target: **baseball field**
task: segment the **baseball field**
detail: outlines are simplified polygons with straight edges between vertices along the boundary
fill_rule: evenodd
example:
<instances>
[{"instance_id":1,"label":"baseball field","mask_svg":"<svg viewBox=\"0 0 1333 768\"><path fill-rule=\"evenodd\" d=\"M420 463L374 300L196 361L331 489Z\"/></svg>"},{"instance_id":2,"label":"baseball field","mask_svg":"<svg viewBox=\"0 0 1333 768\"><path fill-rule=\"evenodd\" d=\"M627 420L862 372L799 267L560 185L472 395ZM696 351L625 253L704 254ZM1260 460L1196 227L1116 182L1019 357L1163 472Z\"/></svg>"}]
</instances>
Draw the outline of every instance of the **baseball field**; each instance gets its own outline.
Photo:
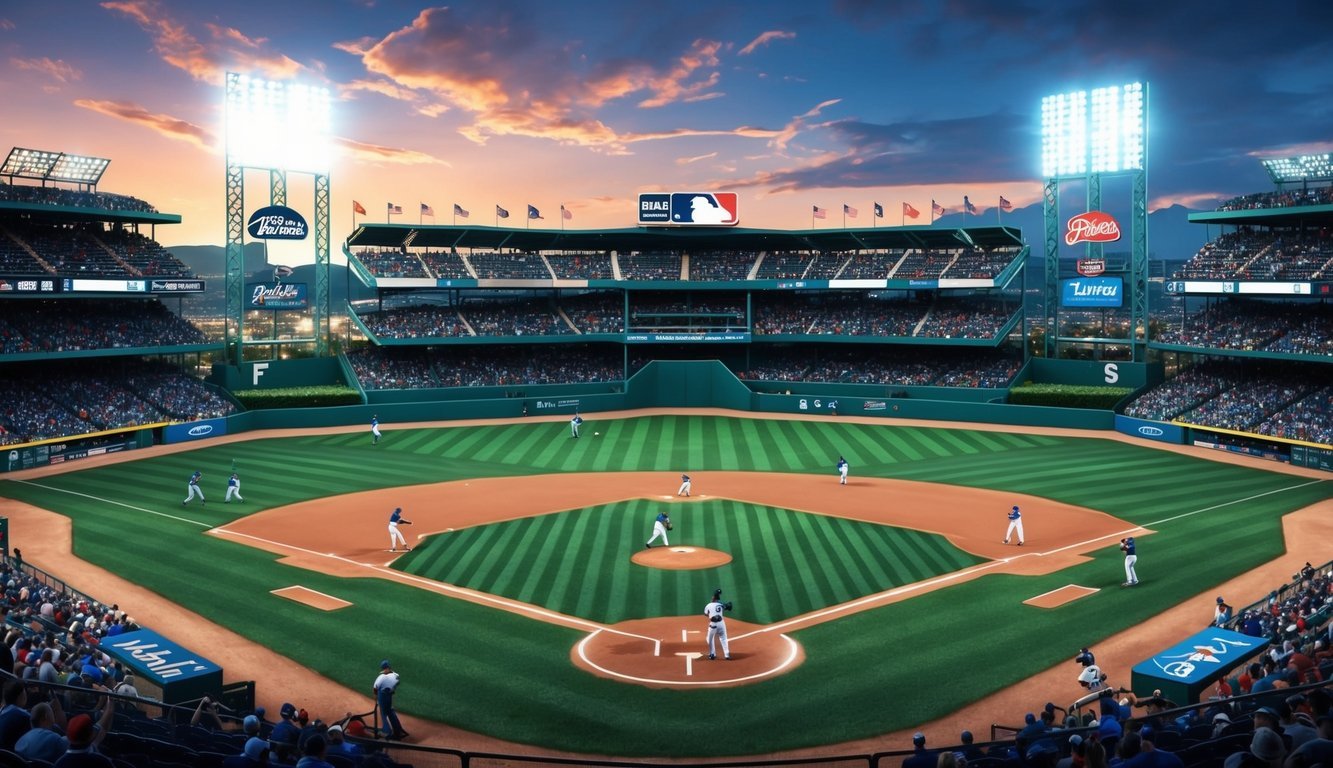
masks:
<instances>
[{"instance_id":1,"label":"baseball field","mask_svg":"<svg viewBox=\"0 0 1333 768\"><path fill-rule=\"evenodd\" d=\"M588 420L576 441L563 420L386 430L376 447L365 430L211 443L115 464L0 482L0 495L70 517L74 553L352 689L364 691L380 658L389 657L403 677L399 709L458 728L553 750L620 756L754 755L865 738L930 721L1072 657L1072 651L1134 626L1282 553L1282 515L1333 497L1333 482L1207 460L1110 439L817 419L763 419L722 415L662 414ZM729 617L735 663L700 660L702 609L716 586L736 605ZM390 554L386 523L393 507L403 507L414 552ZM1119 536L1138 538L1140 586L1124 589ZM672 547L646 558L653 517L663 509L673 518ZM1001 545L1011 504L1023 504L1027 540L1023 548ZM209 504L182 508L186 479L201 469ZM1072 585L1084 596L1048 608L1024 602ZM232 465L242 478L245 503L220 503ZM334 599L330 606L290 599L292 586ZM682 739L705 723L725 730L726 739ZM851 463L851 484L839 487L834 465L840 455ZM674 497L681 471L693 475L694 497ZM98 584L72 584L99 597Z\"/></svg>"}]
</instances>

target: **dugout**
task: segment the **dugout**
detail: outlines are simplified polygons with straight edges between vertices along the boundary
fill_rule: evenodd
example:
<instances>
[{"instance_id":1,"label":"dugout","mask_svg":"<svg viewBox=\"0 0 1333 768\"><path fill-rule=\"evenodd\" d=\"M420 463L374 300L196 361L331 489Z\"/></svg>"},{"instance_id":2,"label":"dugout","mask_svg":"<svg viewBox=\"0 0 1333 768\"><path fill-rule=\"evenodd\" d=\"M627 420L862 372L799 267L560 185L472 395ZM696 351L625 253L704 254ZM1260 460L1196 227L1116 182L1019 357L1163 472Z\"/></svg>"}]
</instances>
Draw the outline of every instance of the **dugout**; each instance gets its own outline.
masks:
<instances>
[{"instance_id":1,"label":"dugout","mask_svg":"<svg viewBox=\"0 0 1333 768\"><path fill-rule=\"evenodd\" d=\"M1269 643L1268 638L1254 637L1222 628L1210 627L1138 663L1132 668L1131 687L1136 695L1145 695L1155 689L1160 689L1163 697L1182 704L1198 702L1209 687L1238 667L1265 650Z\"/></svg>"},{"instance_id":2,"label":"dugout","mask_svg":"<svg viewBox=\"0 0 1333 768\"><path fill-rule=\"evenodd\" d=\"M205 695L217 697L222 689L222 670L218 665L147 628L105 638L98 648L133 671L139 681L136 686L143 695L157 698L164 703L175 704L194 701Z\"/></svg>"}]
</instances>

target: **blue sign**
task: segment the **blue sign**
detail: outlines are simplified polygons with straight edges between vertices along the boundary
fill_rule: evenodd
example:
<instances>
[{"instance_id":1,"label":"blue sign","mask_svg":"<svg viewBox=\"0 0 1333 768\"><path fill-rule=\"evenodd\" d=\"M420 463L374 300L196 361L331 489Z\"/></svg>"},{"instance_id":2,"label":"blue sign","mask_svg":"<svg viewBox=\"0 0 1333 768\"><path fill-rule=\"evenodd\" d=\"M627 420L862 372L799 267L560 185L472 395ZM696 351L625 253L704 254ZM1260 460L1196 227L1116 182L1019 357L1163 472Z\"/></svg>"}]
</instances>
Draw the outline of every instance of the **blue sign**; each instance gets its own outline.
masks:
<instances>
[{"instance_id":1,"label":"blue sign","mask_svg":"<svg viewBox=\"0 0 1333 768\"><path fill-rule=\"evenodd\" d=\"M672 193L670 199L671 223L678 225L698 225L733 226L739 222L737 193L716 193L692 192L690 193Z\"/></svg>"},{"instance_id":2,"label":"blue sign","mask_svg":"<svg viewBox=\"0 0 1333 768\"><path fill-rule=\"evenodd\" d=\"M1146 420L1127 416L1120 414L1115 414L1115 427L1116 431L1136 437L1175 444L1185 444L1185 430L1176 424Z\"/></svg>"},{"instance_id":3,"label":"blue sign","mask_svg":"<svg viewBox=\"0 0 1333 768\"><path fill-rule=\"evenodd\" d=\"M671 224L671 193L644 193L639 195L638 224Z\"/></svg>"},{"instance_id":4,"label":"blue sign","mask_svg":"<svg viewBox=\"0 0 1333 768\"><path fill-rule=\"evenodd\" d=\"M306 283L256 283L247 286L248 300L247 309L258 310L302 310L308 308L309 303Z\"/></svg>"},{"instance_id":5,"label":"blue sign","mask_svg":"<svg viewBox=\"0 0 1333 768\"><path fill-rule=\"evenodd\" d=\"M308 236L309 228L307 223L300 213L286 206L267 206L254 212L248 221L247 230L251 236L258 239L301 240Z\"/></svg>"},{"instance_id":6,"label":"blue sign","mask_svg":"<svg viewBox=\"0 0 1333 768\"><path fill-rule=\"evenodd\" d=\"M175 682L215 675L220 685L222 670L218 665L150 630L142 629L104 638L99 648L129 666L146 679L160 686Z\"/></svg>"},{"instance_id":7,"label":"blue sign","mask_svg":"<svg viewBox=\"0 0 1333 768\"><path fill-rule=\"evenodd\" d=\"M215 418L199 421L168 425L164 430L163 436L165 444L176 443L220 436L227 434L227 421L223 418Z\"/></svg>"},{"instance_id":8,"label":"blue sign","mask_svg":"<svg viewBox=\"0 0 1333 768\"><path fill-rule=\"evenodd\" d=\"M1123 280L1118 277L1083 277L1062 281L1062 294L1061 305L1065 307L1121 307L1123 303Z\"/></svg>"},{"instance_id":9,"label":"blue sign","mask_svg":"<svg viewBox=\"0 0 1333 768\"><path fill-rule=\"evenodd\" d=\"M1133 673L1160 679L1169 679L1187 685L1207 682L1216 679L1268 645L1268 640L1218 628L1211 628L1200 632L1178 644L1158 653L1133 667Z\"/></svg>"}]
</instances>

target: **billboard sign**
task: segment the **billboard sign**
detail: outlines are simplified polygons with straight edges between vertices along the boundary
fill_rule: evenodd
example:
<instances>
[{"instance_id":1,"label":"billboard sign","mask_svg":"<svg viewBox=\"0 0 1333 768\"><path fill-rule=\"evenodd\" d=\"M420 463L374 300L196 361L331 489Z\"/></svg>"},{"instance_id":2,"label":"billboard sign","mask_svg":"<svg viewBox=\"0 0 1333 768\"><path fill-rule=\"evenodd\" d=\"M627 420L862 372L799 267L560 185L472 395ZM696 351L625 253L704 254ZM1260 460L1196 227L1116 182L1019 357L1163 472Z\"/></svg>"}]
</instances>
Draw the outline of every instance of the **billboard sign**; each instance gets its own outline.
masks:
<instances>
[{"instance_id":1,"label":"billboard sign","mask_svg":"<svg viewBox=\"0 0 1333 768\"><path fill-rule=\"evenodd\" d=\"M1123 303L1123 280L1117 277L1092 277L1066 280L1062 281L1061 306L1085 308L1090 307L1121 307Z\"/></svg>"},{"instance_id":2,"label":"billboard sign","mask_svg":"<svg viewBox=\"0 0 1333 768\"><path fill-rule=\"evenodd\" d=\"M307 283L255 283L246 287L249 297L247 308L254 310L303 310L309 307Z\"/></svg>"},{"instance_id":3,"label":"billboard sign","mask_svg":"<svg viewBox=\"0 0 1333 768\"><path fill-rule=\"evenodd\" d=\"M262 208L254 212L248 220L247 230L251 236L258 239L301 240L308 236L309 228L307 223L300 213L288 207L275 205Z\"/></svg>"},{"instance_id":4,"label":"billboard sign","mask_svg":"<svg viewBox=\"0 0 1333 768\"><path fill-rule=\"evenodd\" d=\"M739 223L737 194L725 192L675 192L671 193L644 193L639 195L638 220L639 225L718 226L734 226Z\"/></svg>"},{"instance_id":5,"label":"billboard sign","mask_svg":"<svg viewBox=\"0 0 1333 768\"><path fill-rule=\"evenodd\" d=\"M227 431L227 422L225 418L215 418L203 420L170 425L164 428L164 443L177 443L225 435Z\"/></svg>"},{"instance_id":6,"label":"billboard sign","mask_svg":"<svg viewBox=\"0 0 1333 768\"><path fill-rule=\"evenodd\" d=\"M1106 263L1104 259L1100 258L1092 258L1088 259L1078 259L1076 265L1077 273L1082 276L1089 277L1095 277L1101 275L1106 270Z\"/></svg>"},{"instance_id":7,"label":"billboard sign","mask_svg":"<svg viewBox=\"0 0 1333 768\"><path fill-rule=\"evenodd\" d=\"M1121 230L1117 221L1107 213L1100 211L1091 211L1071 217L1068 221L1066 227L1065 241L1067 245L1072 246L1080 242L1097 243L1115 242L1121 238Z\"/></svg>"}]
</instances>

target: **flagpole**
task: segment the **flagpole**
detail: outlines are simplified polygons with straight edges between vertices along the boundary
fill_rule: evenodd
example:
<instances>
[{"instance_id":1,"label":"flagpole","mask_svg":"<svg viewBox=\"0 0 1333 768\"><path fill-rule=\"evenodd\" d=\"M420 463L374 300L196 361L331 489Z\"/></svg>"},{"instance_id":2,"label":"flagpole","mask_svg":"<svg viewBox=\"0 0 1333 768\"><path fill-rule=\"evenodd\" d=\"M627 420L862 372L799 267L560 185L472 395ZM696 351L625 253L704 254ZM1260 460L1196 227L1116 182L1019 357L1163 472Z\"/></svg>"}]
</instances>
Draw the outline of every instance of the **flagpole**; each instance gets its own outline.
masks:
<instances>
[{"instance_id":1,"label":"flagpole","mask_svg":"<svg viewBox=\"0 0 1333 768\"><path fill-rule=\"evenodd\" d=\"M845 204L843 205L842 224L842 229L846 229L847 208Z\"/></svg>"},{"instance_id":2,"label":"flagpole","mask_svg":"<svg viewBox=\"0 0 1333 768\"><path fill-rule=\"evenodd\" d=\"M1002 207L997 204L997 226L1002 226L1001 211Z\"/></svg>"}]
</instances>

